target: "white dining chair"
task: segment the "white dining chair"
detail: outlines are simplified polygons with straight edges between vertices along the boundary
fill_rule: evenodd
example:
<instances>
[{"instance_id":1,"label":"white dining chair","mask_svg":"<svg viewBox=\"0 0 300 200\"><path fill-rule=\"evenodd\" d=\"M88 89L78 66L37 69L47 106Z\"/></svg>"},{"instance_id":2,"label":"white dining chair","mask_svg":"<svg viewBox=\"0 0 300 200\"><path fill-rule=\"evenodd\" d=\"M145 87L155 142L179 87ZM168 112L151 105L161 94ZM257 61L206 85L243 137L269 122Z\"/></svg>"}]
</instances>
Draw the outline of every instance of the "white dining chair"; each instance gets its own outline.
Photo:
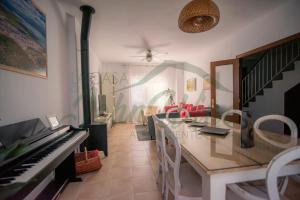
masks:
<instances>
[{"instance_id":1,"label":"white dining chair","mask_svg":"<svg viewBox=\"0 0 300 200\"><path fill-rule=\"evenodd\" d=\"M233 109L229 110L223 113L221 117L221 119L222 123L228 127L229 128L234 128L233 124L231 122L227 121L226 122L226 117L230 114L238 114L241 118L242 116L242 111L237 109Z\"/></svg>"},{"instance_id":2,"label":"white dining chair","mask_svg":"<svg viewBox=\"0 0 300 200\"><path fill-rule=\"evenodd\" d=\"M161 133L163 137L163 147L165 166L166 183L165 194L164 199L167 200L169 197L169 192L171 192L174 197L174 200L202 200L201 194L202 182L201 178L191 166L187 163L181 163L181 148L178 140L175 135L169 127L162 123L163 128ZM167 148L170 144L175 147L175 155L170 155L170 154Z\"/></svg>"},{"instance_id":3,"label":"white dining chair","mask_svg":"<svg viewBox=\"0 0 300 200\"><path fill-rule=\"evenodd\" d=\"M256 134L261 138L271 144L277 147L285 149L288 148L295 146L297 144L297 140L294 139L297 138L298 138L298 131L297 126L292 120L287 117L280 115L267 115L262 117L261 117L255 121L254 125L253 126L256 130ZM271 121L269 120L273 120L282 122L286 124L289 128L291 132L290 141L287 143L283 143L277 142L266 137L265 136L260 128L261 124L262 124L267 121Z\"/></svg>"},{"instance_id":4,"label":"white dining chair","mask_svg":"<svg viewBox=\"0 0 300 200\"><path fill-rule=\"evenodd\" d=\"M161 127L162 123L160 123L160 119L155 115L152 116L154 122L156 141L156 148L158 160L158 170L157 172L156 183L159 184L160 178L161 175L161 192L163 196L165 192L165 184L166 186L165 179L164 161L163 156L164 158L163 147L163 140L161 132L163 127Z\"/></svg>"},{"instance_id":5,"label":"white dining chair","mask_svg":"<svg viewBox=\"0 0 300 200\"><path fill-rule=\"evenodd\" d=\"M300 159L300 146L295 146L284 151L274 157L270 163L269 163L267 172L266 181L268 196L270 200L280 200L281 194L279 192L277 187L278 183L278 176L280 171L282 167L293 161L298 160Z\"/></svg>"},{"instance_id":6,"label":"white dining chair","mask_svg":"<svg viewBox=\"0 0 300 200\"><path fill-rule=\"evenodd\" d=\"M282 167L295 160L296 160L300 159L300 146L294 146L296 147L289 148L275 156L268 165L267 170L265 184L267 186L253 187L252 187L246 184L242 188L236 185L237 184L232 184L228 185L228 188L236 194L239 196L237 197L242 199L261 200L278 200L287 199L278 189L278 185L281 185L278 182L279 173ZM255 195L252 194L255 193Z\"/></svg>"},{"instance_id":7,"label":"white dining chair","mask_svg":"<svg viewBox=\"0 0 300 200\"><path fill-rule=\"evenodd\" d=\"M255 133L260 137L269 143L275 146L282 148L288 148L297 144L297 140L294 139L298 137L298 132L296 124L290 119L284 116L278 115L268 115L260 118L256 120L253 126L255 129ZM285 144L274 141L269 139L270 138L265 137L262 130L260 130L260 125L264 122L268 121L269 120L275 120L280 121L286 124L287 124L291 131L291 139L289 143ZM261 200L266 199L265 194L263 191L265 190L265 184L260 181L256 182L251 182L236 184L232 184L228 185L229 188L239 196L244 199L249 200ZM286 190L286 189L288 182L288 177L283 177L278 185L280 190L280 194L283 195ZM298 176L294 176L296 180Z\"/></svg>"},{"instance_id":8,"label":"white dining chair","mask_svg":"<svg viewBox=\"0 0 300 200\"><path fill-rule=\"evenodd\" d=\"M226 117L228 116L226 115L233 114L237 114L241 116L242 116L242 111L237 109L233 109L229 110L223 113L221 117L221 120L224 121L225 121Z\"/></svg>"}]
</instances>

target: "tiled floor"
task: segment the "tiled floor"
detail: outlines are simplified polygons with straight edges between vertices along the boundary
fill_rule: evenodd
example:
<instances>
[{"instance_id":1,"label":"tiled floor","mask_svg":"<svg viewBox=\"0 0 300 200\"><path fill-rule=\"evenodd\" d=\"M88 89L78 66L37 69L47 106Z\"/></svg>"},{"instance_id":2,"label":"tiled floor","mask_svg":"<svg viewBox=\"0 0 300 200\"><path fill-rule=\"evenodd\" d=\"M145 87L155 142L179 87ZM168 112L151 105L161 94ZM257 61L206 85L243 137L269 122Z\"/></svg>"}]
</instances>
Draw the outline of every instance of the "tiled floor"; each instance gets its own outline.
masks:
<instances>
[{"instance_id":1,"label":"tiled floor","mask_svg":"<svg viewBox=\"0 0 300 200\"><path fill-rule=\"evenodd\" d=\"M133 124L115 124L108 136L109 156L102 160L103 167L100 171L83 175L83 182L69 184L61 196L59 200L161 200L161 196L155 180L155 176L157 163L155 141L138 141L136 136L135 129Z\"/></svg>"},{"instance_id":2,"label":"tiled floor","mask_svg":"<svg viewBox=\"0 0 300 200\"><path fill-rule=\"evenodd\" d=\"M162 200L160 193L155 180L157 163L156 150L155 141L146 141L142 142L137 140L135 129L133 124L118 124L114 126L109 134L108 140L109 150L109 156L102 160L103 167L100 171L83 175L83 182L69 184L61 196L59 200ZM291 180L289 182L289 186L286 192L287 199L298 199L300 194L299 186L300 185ZM230 198L229 200L234 200Z\"/></svg>"}]
</instances>

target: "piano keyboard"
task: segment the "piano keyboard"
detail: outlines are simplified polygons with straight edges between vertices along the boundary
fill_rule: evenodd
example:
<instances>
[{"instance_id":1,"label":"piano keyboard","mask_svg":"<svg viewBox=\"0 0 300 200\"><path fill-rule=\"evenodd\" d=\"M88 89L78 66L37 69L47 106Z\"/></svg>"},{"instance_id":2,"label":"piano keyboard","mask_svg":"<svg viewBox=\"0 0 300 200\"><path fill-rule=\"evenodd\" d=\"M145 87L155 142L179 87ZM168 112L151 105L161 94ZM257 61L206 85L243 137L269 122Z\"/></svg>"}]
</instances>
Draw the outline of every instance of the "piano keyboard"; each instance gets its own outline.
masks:
<instances>
[{"instance_id":1,"label":"piano keyboard","mask_svg":"<svg viewBox=\"0 0 300 200\"><path fill-rule=\"evenodd\" d=\"M10 185L16 183L25 183L27 182L34 177L48 165L57 157L77 142L87 134L85 131L81 131L74 135L71 134L56 142L47 147L37 154L27 160L24 161L20 166L16 167L3 175L5 176L0 177L0 186L5 186Z\"/></svg>"}]
</instances>

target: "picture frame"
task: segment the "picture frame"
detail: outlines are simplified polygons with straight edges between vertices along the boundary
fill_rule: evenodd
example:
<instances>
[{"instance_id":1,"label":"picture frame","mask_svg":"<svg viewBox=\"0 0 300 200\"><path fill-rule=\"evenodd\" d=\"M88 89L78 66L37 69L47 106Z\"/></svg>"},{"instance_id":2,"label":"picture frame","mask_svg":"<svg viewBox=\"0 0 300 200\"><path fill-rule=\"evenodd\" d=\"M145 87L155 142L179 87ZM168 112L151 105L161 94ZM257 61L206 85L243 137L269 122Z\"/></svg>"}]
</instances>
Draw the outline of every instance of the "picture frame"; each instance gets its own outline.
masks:
<instances>
[{"instance_id":1,"label":"picture frame","mask_svg":"<svg viewBox=\"0 0 300 200\"><path fill-rule=\"evenodd\" d=\"M0 70L4 70L47 79L48 75L47 62L47 45L46 16L42 10L31 0L20 0L16 1L4 0L0 2L0 16L1 20L0 27L0 49L5 49L5 51L0 51ZM25 8L27 12L23 12Z\"/></svg>"},{"instance_id":2,"label":"picture frame","mask_svg":"<svg viewBox=\"0 0 300 200\"><path fill-rule=\"evenodd\" d=\"M192 92L196 91L197 89L197 79L195 78L191 78L187 80L187 91Z\"/></svg>"}]
</instances>

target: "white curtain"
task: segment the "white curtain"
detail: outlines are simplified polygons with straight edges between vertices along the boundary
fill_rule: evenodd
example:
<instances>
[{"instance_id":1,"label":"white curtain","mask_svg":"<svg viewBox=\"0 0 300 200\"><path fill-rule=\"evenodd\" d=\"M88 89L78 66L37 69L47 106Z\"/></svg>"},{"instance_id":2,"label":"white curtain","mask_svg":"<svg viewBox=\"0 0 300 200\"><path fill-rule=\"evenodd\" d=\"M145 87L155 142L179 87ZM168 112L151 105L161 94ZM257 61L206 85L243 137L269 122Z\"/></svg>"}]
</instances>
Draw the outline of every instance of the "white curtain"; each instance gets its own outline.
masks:
<instances>
[{"instance_id":1,"label":"white curtain","mask_svg":"<svg viewBox=\"0 0 300 200\"><path fill-rule=\"evenodd\" d=\"M129 81L131 86L129 89L129 121L136 122L141 122L141 116L142 116L141 112L144 107L151 105L156 106L160 109L162 109L169 99L169 95L165 93L169 89L175 92L176 88L176 70L173 68L169 68L159 73L154 75L150 80L143 82L145 78L149 76L149 72L155 68L151 67L139 67L141 66L135 67L133 66L128 68L129 70ZM141 83L135 86L133 85L138 83Z\"/></svg>"}]
</instances>

